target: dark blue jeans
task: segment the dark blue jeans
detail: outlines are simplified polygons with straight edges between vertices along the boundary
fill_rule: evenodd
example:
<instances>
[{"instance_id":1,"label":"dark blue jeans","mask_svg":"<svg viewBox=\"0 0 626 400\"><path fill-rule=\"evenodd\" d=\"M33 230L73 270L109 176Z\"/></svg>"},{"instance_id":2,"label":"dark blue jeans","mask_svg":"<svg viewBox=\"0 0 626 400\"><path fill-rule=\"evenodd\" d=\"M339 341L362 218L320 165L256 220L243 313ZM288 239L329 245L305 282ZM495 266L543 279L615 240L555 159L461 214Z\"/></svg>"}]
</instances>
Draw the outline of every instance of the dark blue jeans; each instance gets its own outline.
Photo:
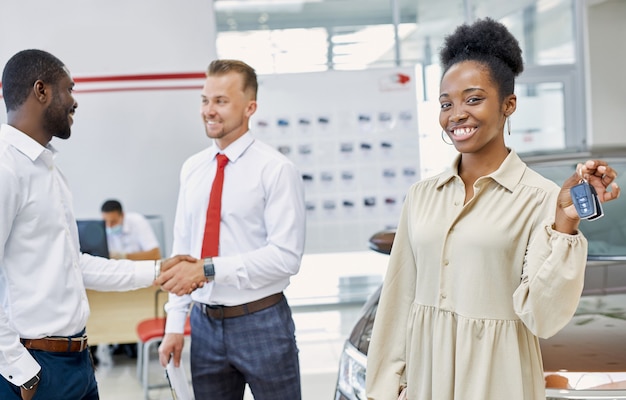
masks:
<instances>
[{"instance_id":1,"label":"dark blue jeans","mask_svg":"<svg viewBox=\"0 0 626 400\"><path fill-rule=\"evenodd\" d=\"M99 395L89 349L82 352L48 352L36 350L28 350L31 354L42 367L40 382L33 400L99 400ZM0 376L0 399L5 400L21 399L20 388Z\"/></svg>"},{"instance_id":2,"label":"dark blue jeans","mask_svg":"<svg viewBox=\"0 0 626 400\"><path fill-rule=\"evenodd\" d=\"M246 383L248 384L256 400L301 400L301 390L298 351L295 339L295 328L288 302L284 298L278 304L255 313L233 318L221 319L213 319L202 313L201 306L196 304L191 311L191 324L192 328L190 356L193 388L196 399L226 400L242 400Z\"/></svg>"}]
</instances>

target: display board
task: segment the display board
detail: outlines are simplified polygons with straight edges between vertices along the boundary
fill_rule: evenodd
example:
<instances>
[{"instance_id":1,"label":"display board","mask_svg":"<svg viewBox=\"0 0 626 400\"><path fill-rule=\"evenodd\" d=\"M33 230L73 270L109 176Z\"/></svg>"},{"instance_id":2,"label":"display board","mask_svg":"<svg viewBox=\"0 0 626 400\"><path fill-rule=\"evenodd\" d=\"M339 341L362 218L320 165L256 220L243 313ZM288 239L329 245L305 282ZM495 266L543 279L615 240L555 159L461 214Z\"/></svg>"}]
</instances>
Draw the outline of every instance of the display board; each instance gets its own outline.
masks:
<instances>
[{"instance_id":1,"label":"display board","mask_svg":"<svg viewBox=\"0 0 626 400\"><path fill-rule=\"evenodd\" d=\"M274 146L294 162L300 170L305 184L307 215L307 228L306 253L362 250L367 248L369 237L377 231L396 226L405 194L409 186L419 179L420 172L415 75L412 69L381 69L364 71L334 71L319 73L291 74L260 76L259 81L258 109L251 121L250 129L257 138Z\"/></svg>"}]
</instances>

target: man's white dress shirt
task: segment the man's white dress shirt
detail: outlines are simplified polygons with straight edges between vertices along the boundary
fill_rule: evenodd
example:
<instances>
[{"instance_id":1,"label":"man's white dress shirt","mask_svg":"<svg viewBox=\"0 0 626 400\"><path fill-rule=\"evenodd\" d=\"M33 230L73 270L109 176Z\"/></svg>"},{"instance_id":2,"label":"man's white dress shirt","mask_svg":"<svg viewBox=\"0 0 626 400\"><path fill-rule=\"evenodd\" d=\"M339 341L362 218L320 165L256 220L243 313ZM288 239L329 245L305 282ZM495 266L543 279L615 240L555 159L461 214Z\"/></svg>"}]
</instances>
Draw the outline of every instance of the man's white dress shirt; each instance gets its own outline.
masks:
<instances>
[{"instance_id":1,"label":"man's white dress shirt","mask_svg":"<svg viewBox=\"0 0 626 400\"><path fill-rule=\"evenodd\" d=\"M282 291L288 286L290 277L298 272L304 248L305 226L304 188L300 173L292 162L272 147L256 139L248 132L222 151L214 145L190 157L183 165L180 176L180 188L174 228L173 254L188 254L200 258L203 239L207 208L212 184L217 167L216 156L220 151L227 156L230 162L226 165L222 195L219 256L212 259L215 265L215 280L189 295L179 296L171 294L166 309L168 315L166 333L182 333L189 306L192 300L201 303L231 306L247 303Z\"/></svg>"},{"instance_id":2,"label":"man's white dress shirt","mask_svg":"<svg viewBox=\"0 0 626 400\"><path fill-rule=\"evenodd\" d=\"M154 261L137 262L108 260L80 253L77 226L73 212L72 197L65 178L54 162L56 151L52 145L43 146L22 132L4 123L0 128L0 374L15 385L20 385L35 375L40 367L20 342L20 338L40 338L48 336L72 336L85 328L90 313L85 288L100 290L129 290L151 285L154 278Z\"/></svg>"}]
</instances>

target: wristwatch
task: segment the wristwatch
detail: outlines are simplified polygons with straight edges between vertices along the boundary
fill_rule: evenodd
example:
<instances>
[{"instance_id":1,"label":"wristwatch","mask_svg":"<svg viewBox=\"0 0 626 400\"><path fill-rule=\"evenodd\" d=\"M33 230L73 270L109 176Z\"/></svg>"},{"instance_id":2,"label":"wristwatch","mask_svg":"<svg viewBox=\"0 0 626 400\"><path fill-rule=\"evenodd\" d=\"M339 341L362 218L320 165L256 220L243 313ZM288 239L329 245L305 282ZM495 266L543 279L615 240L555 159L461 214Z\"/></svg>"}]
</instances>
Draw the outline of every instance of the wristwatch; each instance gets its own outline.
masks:
<instances>
[{"instance_id":1,"label":"wristwatch","mask_svg":"<svg viewBox=\"0 0 626 400\"><path fill-rule=\"evenodd\" d=\"M203 265L204 270L204 274L208 281L212 281L214 279L215 273L215 268L211 257L210 257L203 259L204 264Z\"/></svg>"},{"instance_id":2,"label":"wristwatch","mask_svg":"<svg viewBox=\"0 0 626 400\"><path fill-rule=\"evenodd\" d=\"M40 381L40 372L38 372L35 376L28 381L21 385L22 388L26 390L32 390Z\"/></svg>"}]
</instances>

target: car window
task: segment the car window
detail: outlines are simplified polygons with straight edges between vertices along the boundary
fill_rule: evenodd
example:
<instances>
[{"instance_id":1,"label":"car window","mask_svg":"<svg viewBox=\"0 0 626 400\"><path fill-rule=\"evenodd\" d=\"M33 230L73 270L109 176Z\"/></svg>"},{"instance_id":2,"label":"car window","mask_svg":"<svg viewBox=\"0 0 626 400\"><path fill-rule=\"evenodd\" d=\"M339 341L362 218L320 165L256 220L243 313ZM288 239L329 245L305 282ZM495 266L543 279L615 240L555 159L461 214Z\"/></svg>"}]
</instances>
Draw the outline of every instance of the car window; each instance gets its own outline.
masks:
<instances>
[{"instance_id":1,"label":"car window","mask_svg":"<svg viewBox=\"0 0 626 400\"><path fill-rule=\"evenodd\" d=\"M593 221L581 220L580 229L588 240L588 254L590 259L622 258L626 258L626 200L623 196L616 200L603 205L604 217ZM530 167L545 177L560 185L575 171L576 163L563 161L548 164L530 165ZM617 182L621 189L626 187L626 160L621 159L615 160L609 159L610 165L619 173Z\"/></svg>"}]
</instances>

